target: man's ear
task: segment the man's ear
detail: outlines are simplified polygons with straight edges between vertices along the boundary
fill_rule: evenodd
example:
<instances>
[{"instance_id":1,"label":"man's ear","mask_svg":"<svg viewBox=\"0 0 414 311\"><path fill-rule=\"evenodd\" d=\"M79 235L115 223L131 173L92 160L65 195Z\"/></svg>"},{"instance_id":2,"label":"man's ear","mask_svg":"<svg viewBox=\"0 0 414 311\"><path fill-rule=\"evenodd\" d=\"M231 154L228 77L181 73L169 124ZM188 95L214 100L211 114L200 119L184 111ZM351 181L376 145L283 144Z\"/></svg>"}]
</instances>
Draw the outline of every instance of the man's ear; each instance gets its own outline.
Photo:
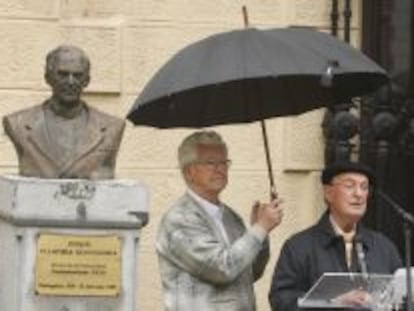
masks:
<instances>
[{"instance_id":1,"label":"man's ear","mask_svg":"<svg viewBox=\"0 0 414 311\"><path fill-rule=\"evenodd\" d=\"M192 177L192 167L191 165L187 165L183 168L182 169L182 173L186 182L189 183L191 183L193 178Z\"/></svg>"},{"instance_id":2,"label":"man's ear","mask_svg":"<svg viewBox=\"0 0 414 311\"><path fill-rule=\"evenodd\" d=\"M88 86L90 81L90 77L89 73L88 73L84 80L82 85L84 88Z\"/></svg>"},{"instance_id":3,"label":"man's ear","mask_svg":"<svg viewBox=\"0 0 414 311\"><path fill-rule=\"evenodd\" d=\"M331 201L332 191L332 185L326 184L328 185L323 185L323 190L325 201L329 202Z\"/></svg>"},{"instance_id":4,"label":"man's ear","mask_svg":"<svg viewBox=\"0 0 414 311\"><path fill-rule=\"evenodd\" d=\"M52 80L52 78L49 71L46 71L44 75L44 78L46 82L49 86L52 86L53 85Z\"/></svg>"}]
</instances>

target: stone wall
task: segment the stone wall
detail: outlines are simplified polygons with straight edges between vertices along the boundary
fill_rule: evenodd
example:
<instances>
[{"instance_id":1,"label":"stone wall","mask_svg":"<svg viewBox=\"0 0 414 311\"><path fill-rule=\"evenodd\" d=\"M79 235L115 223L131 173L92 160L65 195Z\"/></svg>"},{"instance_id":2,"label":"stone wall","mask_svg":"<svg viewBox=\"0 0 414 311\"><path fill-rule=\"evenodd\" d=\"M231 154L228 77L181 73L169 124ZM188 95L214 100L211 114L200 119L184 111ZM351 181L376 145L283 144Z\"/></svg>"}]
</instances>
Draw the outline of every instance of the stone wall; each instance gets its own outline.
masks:
<instances>
[{"instance_id":1,"label":"stone wall","mask_svg":"<svg viewBox=\"0 0 414 311\"><path fill-rule=\"evenodd\" d=\"M85 50L92 60L92 80L85 97L91 105L115 115L124 117L145 84L163 63L181 48L194 41L217 32L243 27L241 5L247 5L251 27L268 28L295 25L315 27L323 31L329 31L331 1L327 0L151 0L0 0L0 116L41 102L51 93L43 78L45 54L58 44L65 43L77 44ZM305 227L314 221L323 209L318 179L323 162L323 141L320 127L323 111L319 110L295 118L275 119L267 121L271 153L278 192L285 200L285 219L281 226L272 233L272 257L264 276L257 284L258 310L268 310L267 295L274 265L282 242L291 234ZM185 190L176 161L176 149L182 138L191 131L182 129L162 130L128 124L118 159L117 178L135 179L147 184L151 190L150 223L142 233L139 269L140 276L138 292L140 310L162 310L162 296L154 245L156 230L161 216L178 195ZM230 176L230 183L222 198L238 210L247 221L251 204L256 200L268 200L268 181L260 125L256 123L247 125L221 126L216 128L224 137L228 143L233 164ZM11 143L0 129L0 174L16 173L16 157ZM354 0L352 36L357 46L359 35L359 2Z\"/></svg>"}]
</instances>

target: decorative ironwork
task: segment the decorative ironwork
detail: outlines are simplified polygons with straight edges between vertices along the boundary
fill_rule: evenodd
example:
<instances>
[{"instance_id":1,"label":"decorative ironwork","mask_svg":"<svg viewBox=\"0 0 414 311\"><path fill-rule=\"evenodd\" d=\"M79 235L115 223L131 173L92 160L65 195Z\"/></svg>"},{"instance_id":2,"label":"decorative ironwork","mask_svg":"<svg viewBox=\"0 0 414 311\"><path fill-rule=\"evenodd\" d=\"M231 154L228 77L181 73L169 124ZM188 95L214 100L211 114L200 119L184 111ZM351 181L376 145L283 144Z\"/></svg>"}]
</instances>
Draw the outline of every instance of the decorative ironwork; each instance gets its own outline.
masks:
<instances>
[{"instance_id":1,"label":"decorative ironwork","mask_svg":"<svg viewBox=\"0 0 414 311\"><path fill-rule=\"evenodd\" d=\"M359 125L358 118L349 111L354 105L351 103L335 103L325 114L322 125L325 141L325 163L328 164L337 161L342 161L349 160L355 145L350 141L358 132ZM338 33L339 8L337 0L332 0L331 13L331 34L337 37ZM344 15L344 27L345 37L349 42L350 26L350 20L352 15L351 6L351 1L347 0L345 4Z\"/></svg>"},{"instance_id":2,"label":"decorative ironwork","mask_svg":"<svg viewBox=\"0 0 414 311\"><path fill-rule=\"evenodd\" d=\"M405 112L404 116L405 116L403 124L405 125L403 130L401 134L400 146L404 154L410 157L414 156L414 98L408 98L404 103L403 107Z\"/></svg>"},{"instance_id":3,"label":"decorative ironwork","mask_svg":"<svg viewBox=\"0 0 414 311\"><path fill-rule=\"evenodd\" d=\"M331 15L331 33L333 36L337 36L338 28L338 21L339 17L338 6L338 0L332 0Z\"/></svg>"},{"instance_id":4,"label":"decorative ironwork","mask_svg":"<svg viewBox=\"0 0 414 311\"><path fill-rule=\"evenodd\" d=\"M344 20L344 38L345 42L350 42L350 37L351 19L352 15L351 4L351 0L346 0L345 3L345 7L343 12Z\"/></svg>"},{"instance_id":5,"label":"decorative ironwork","mask_svg":"<svg viewBox=\"0 0 414 311\"><path fill-rule=\"evenodd\" d=\"M362 24L362 46L363 52L380 64L390 73L391 82L388 88L384 88L373 97L364 99L361 111L360 154L363 160L375 168L377 176L377 186L397 201L407 211L413 214L414 210L414 194L412 187L414 172L414 92L414 80L414 3L410 0L363 0L362 5L363 13ZM404 234L401 219L389 208L388 203L374 197L374 203L368 210L365 222L369 225L381 231L394 241L403 255L405 253Z\"/></svg>"},{"instance_id":6,"label":"decorative ironwork","mask_svg":"<svg viewBox=\"0 0 414 311\"><path fill-rule=\"evenodd\" d=\"M328 110L325 114L324 119L322 124L324 136L326 141L325 157L325 161L327 164L332 162L349 160L351 157L352 150L354 146L350 141L358 132L359 122L357 117L349 111L351 104L344 104L342 105L335 105L334 108Z\"/></svg>"}]
</instances>

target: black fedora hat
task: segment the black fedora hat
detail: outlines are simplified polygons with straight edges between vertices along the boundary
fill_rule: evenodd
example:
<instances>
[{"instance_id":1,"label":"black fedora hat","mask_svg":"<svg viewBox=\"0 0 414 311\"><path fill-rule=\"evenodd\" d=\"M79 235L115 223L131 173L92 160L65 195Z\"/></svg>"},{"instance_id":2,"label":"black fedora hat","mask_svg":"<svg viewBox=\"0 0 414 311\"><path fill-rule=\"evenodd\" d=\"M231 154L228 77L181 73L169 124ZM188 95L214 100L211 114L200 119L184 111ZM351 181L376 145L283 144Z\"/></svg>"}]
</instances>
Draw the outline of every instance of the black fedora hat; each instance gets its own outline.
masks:
<instances>
[{"instance_id":1,"label":"black fedora hat","mask_svg":"<svg viewBox=\"0 0 414 311\"><path fill-rule=\"evenodd\" d=\"M329 165L322 171L321 178L322 184L326 185L331 183L333 178L338 175L344 173L359 173L367 177L371 185L375 184L375 175L373 171L366 165L358 162L336 162Z\"/></svg>"}]
</instances>

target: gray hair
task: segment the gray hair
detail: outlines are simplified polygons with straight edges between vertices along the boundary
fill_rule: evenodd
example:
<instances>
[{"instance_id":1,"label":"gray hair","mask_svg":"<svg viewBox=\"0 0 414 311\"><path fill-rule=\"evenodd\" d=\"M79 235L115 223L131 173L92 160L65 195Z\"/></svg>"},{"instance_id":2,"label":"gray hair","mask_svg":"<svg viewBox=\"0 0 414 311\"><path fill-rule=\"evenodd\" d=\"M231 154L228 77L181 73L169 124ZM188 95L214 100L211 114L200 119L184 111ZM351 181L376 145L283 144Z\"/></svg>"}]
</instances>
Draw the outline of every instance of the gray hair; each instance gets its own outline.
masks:
<instances>
[{"instance_id":1,"label":"gray hair","mask_svg":"<svg viewBox=\"0 0 414 311\"><path fill-rule=\"evenodd\" d=\"M185 138L181 144L178 149L178 160L180 168L182 169L186 166L197 161L198 159L197 150L197 146L201 145L214 146L220 146L227 152L227 147L221 136L217 132L213 131L197 131L190 135Z\"/></svg>"},{"instance_id":2,"label":"gray hair","mask_svg":"<svg viewBox=\"0 0 414 311\"><path fill-rule=\"evenodd\" d=\"M51 73L53 73L57 63L59 56L59 55L69 53L77 53L80 57L84 67L87 73L89 74L90 68L90 61L88 57L85 52L81 49L75 46L69 45L61 45L49 52L46 57L46 61L45 72L47 77L49 77Z\"/></svg>"}]
</instances>

